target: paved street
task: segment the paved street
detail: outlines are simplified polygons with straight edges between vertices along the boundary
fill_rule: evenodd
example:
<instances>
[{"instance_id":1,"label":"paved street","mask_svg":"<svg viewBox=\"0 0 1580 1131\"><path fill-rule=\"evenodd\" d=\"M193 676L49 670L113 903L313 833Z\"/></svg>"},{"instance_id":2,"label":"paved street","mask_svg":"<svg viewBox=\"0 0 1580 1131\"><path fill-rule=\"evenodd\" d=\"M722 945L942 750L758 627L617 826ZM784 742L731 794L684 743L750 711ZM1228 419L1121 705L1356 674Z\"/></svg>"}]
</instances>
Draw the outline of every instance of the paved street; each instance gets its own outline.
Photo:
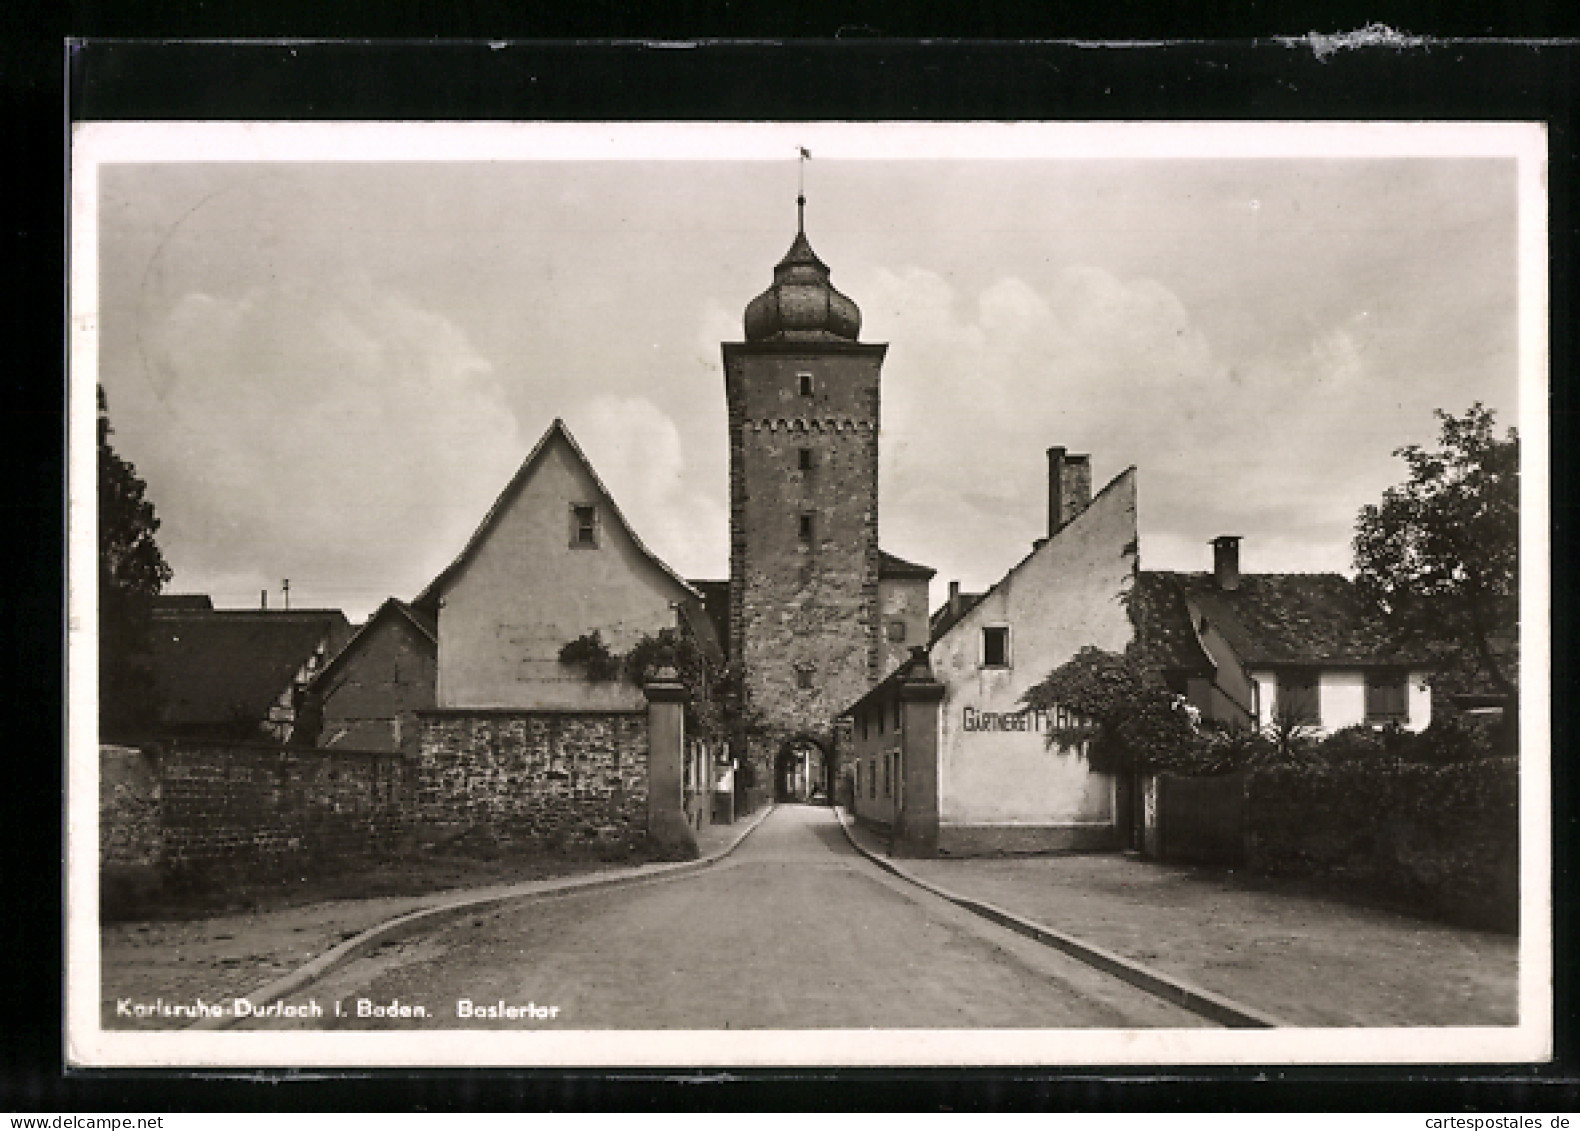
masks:
<instances>
[{"instance_id":1,"label":"paved street","mask_svg":"<svg viewBox=\"0 0 1580 1131\"><path fill-rule=\"evenodd\" d=\"M1000 1028L1198 1026L1206 1022L1072 959L975 917L882 872L852 851L829 808L781 805L727 861L691 876L518 903L452 920L430 934L390 944L303 991L290 1005L313 1000L326 1012L321 1020L269 1022L270 1027L425 1028ZM421 1009L427 1016L357 1017L359 1003ZM483 1007L514 1009L517 1016L460 1018L462 998Z\"/></svg>"}]
</instances>

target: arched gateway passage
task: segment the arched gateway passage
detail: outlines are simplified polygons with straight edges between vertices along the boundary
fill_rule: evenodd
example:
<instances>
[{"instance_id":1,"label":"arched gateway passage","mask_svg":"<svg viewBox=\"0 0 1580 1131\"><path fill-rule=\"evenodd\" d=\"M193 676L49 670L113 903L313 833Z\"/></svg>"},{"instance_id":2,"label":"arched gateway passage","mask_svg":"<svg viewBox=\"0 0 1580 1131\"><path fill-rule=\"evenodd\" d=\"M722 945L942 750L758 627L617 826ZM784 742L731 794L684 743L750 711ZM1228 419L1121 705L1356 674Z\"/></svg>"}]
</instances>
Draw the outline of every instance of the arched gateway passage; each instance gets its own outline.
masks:
<instances>
[{"instance_id":1,"label":"arched gateway passage","mask_svg":"<svg viewBox=\"0 0 1580 1131\"><path fill-rule=\"evenodd\" d=\"M787 740L775 759L774 784L775 801L805 801L828 798L828 778L829 760L823 747L817 740L803 735Z\"/></svg>"}]
</instances>

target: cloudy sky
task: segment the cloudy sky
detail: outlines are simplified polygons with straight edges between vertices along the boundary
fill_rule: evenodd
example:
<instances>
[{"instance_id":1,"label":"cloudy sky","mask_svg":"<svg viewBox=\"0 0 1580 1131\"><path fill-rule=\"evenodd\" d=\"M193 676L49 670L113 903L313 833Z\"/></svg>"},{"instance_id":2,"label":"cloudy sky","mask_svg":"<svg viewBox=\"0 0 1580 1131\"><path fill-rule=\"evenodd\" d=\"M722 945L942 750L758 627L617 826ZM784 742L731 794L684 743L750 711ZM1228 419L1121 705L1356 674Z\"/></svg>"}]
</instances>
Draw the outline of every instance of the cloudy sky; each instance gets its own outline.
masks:
<instances>
[{"instance_id":1,"label":"cloudy sky","mask_svg":"<svg viewBox=\"0 0 1580 1131\"><path fill-rule=\"evenodd\" d=\"M534 160L515 149L507 160L166 160L97 166L98 366L119 448L148 481L177 590L248 608L289 577L293 606L333 605L357 620L388 596L413 597L455 554L552 418L565 419L642 538L687 577L727 575L727 451L720 341L740 339L744 305L767 285L795 230L796 162L739 158L727 142L678 159ZM886 550L935 566L934 603L952 578L979 589L1021 558L1045 525L1045 447L1091 452L1098 487L1131 463L1139 468L1144 567L1206 569L1214 534L1241 533L1247 570L1346 570L1355 511L1403 475L1394 448L1435 438L1432 410L1487 402L1506 424L1518 424L1516 167L1507 157L1307 158L957 155L944 148L896 159L820 139L806 168L807 234L838 286L862 308L862 339L891 343L883 377L881 536ZM791 131L765 149L795 153Z\"/></svg>"}]
</instances>

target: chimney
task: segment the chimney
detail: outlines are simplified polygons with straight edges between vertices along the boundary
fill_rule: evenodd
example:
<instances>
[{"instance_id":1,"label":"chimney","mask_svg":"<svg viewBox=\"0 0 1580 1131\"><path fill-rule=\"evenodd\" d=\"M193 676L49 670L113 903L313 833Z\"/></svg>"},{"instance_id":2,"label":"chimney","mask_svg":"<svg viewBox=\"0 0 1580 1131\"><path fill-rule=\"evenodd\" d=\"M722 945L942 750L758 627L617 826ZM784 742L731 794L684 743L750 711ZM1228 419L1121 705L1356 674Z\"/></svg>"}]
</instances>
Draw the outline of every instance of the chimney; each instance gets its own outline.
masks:
<instances>
[{"instance_id":1,"label":"chimney","mask_svg":"<svg viewBox=\"0 0 1580 1131\"><path fill-rule=\"evenodd\" d=\"M1242 536L1222 535L1213 539L1211 543L1214 549L1214 574L1216 587L1221 591L1232 592L1238 589L1240 580L1239 557L1239 544Z\"/></svg>"},{"instance_id":2,"label":"chimney","mask_svg":"<svg viewBox=\"0 0 1580 1131\"><path fill-rule=\"evenodd\" d=\"M1065 457L1062 484L1061 526L1066 525L1086 509L1091 501L1092 483L1090 455L1071 455Z\"/></svg>"},{"instance_id":3,"label":"chimney","mask_svg":"<svg viewBox=\"0 0 1580 1131\"><path fill-rule=\"evenodd\" d=\"M1064 447L1057 446L1048 448L1048 536L1052 537L1086 508L1091 500L1091 467L1089 454L1069 455Z\"/></svg>"},{"instance_id":4,"label":"chimney","mask_svg":"<svg viewBox=\"0 0 1580 1131\"><path fill-rule=\"evenodd\" d=\"M267 600L267 589L262 589L260 592L260 609L266 611L268 607Z\"/></svg>"},{"instance_id":5,"label":"chimney","mask_svg":"<svg viewBox=\"0 0 1580 1131\"><path fill-rule=\"evenodd\" d=\"M1064 457L1067 450L1059 445L1047 448L1048 475L1047 535L1052 537L1062 525L1063 503L1062 486Z\"/></svg>"},{"instance_id":6,"label":"chimney","mask_svg":"<svg viewBox=\"0 0 1580 1131\"><path fill-rule=\"evenodd\" d=\"M957 580L952 580L949 585L948 610L951 616L957 615L959 611L959 606L961 602L960 593L960 582Z\"/></svg>"}]
</instances>

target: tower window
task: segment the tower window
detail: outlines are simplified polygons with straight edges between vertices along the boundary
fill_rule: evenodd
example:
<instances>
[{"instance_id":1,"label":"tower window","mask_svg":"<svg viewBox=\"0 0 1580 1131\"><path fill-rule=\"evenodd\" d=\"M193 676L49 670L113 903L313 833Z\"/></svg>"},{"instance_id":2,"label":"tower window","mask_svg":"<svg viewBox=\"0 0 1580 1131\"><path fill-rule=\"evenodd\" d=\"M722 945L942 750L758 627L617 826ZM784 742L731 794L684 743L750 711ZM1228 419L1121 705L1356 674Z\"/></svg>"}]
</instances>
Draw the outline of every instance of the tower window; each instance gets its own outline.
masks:
<instances>
[{"instance_id":1,"label":"tower window","mask_svg":"<svg viewBox=\"0 0 1580 1131\"><path fill-rule=\"evenodd\" d=\"M810 690L813 686L813 672L811 667L806 665L798 665L795 670L797 688L803 690Z\"/></svg>"},{"instance_id":2,"label":"tower window","mask_svg":"<svg viewBox=\"0 0 1580 1131\"><path fill-rule=\"evenodd\" d=\"M800 396L809 397L813 394L813 380L811 372L802 372L797 375Z\"/></svg>"},{"instance_id":3,"label":"tower window","mask_svg":"<svg viewBox=\"0 0 1580 1131\"><path fill-rule=\"evenodd\" d=\"M799 537L802 542L810 544L814 538L814 515L810 512L802 512L799 517Z\"/></svg>"},{"instance_id":4,"label":"tower window","mask_svg":"<svg viewBox=\"0 0 1580 1131\"><path fill-rule=\"evenodd\" d=\"M798 466L800 471L810 471L813 467L813 454L812 449L804 447L799 449L798 454Z\"/></svg>"},{"instance_id":5,"label":"tower window","mask_svg":"<svg viewBox=\"0 0 1580 1131\"><path fill-rule=\"evenodd\" d=\"M893 643L903 643L906 638L906 622L902 619L895 619L888 622L887 629L887 639Z\"/></svg>"},{"instance_id":6,"label":"tower window","mask_svg":"<svg viewBox=\"0 0 1580 1131\"><path fill-rule=\"evenodd\" d=\"M571 543L573 547L596 547L598 543L597 518L597 506L573 504L571 508L572 514L572 532Z\"/></svg>"},{"instance_id":7,"label":"tower window","mask_svg":"<svg viewBox=\"0 0 1580 1131\"><path fill-rule=\"evenodd\" d=\"M1008 626L987 626L982 629L982 666L990 668L1006 668L1010 666L1010 631Z\"/></svg>"}]
</instances>

